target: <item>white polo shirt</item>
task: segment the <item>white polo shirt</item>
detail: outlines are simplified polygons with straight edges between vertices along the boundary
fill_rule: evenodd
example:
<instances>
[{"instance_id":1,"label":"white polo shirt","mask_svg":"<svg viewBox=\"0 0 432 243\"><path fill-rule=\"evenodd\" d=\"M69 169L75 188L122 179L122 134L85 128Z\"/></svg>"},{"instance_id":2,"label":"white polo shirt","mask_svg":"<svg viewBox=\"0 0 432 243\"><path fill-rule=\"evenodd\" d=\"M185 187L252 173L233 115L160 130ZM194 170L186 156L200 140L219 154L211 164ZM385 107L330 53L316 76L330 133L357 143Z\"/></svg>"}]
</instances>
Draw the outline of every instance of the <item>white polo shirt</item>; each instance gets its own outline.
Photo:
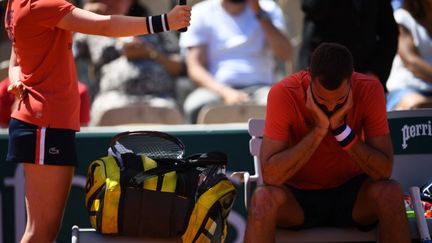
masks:
<instances>
[{"instance_id":1,"label":"white polo shirt","mask_svg":"<svg viewBox=\"0 0 432 243\"><path fill-rule=\"evenodd\" d=\"M221 0L207 0L194 5L192 12L191 24L186 32L182 33L180 37L180 47L185 48L203 45L207 46L208 55L207 59L209 72L215 77L217 81L234 87L243 87L258 84L270 84L275 82L273 75L275 66L274 58L268 45L263 31L253 11L248 7L239 15L233 16L226 12L221 5ZM280 8L274 1L268 0L261 0L260 5L272 22L274 26L286 33L285 21L283 14Z\"/></svg>"}]
</instances>

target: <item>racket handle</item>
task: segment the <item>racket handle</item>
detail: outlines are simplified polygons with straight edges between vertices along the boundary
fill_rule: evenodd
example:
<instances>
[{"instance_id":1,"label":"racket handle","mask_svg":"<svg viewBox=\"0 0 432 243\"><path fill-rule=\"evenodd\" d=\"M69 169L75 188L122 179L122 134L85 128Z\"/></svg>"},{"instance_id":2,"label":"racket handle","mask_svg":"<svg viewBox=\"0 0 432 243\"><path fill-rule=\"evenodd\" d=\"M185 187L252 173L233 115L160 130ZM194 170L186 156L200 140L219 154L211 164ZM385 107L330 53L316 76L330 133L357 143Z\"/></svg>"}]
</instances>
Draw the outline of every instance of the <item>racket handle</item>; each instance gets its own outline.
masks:
<instances>
[{"instance_id":1,"label":"racket handle","mask_svg":"<svg viewBox=\"0 0 432 243\"><path fill-rule=\"evenodd\" d=\"M427 222L424 215L424 211L423 207L421 203L420 191L419 187L414 186L409 188L409 193L410 191L412 205L414 210L417 223L417 226L420 238L422 242L431 242L431 240L428 227Z\"/></svg>"},{"instance_id":2,"label":"racket handle","mask_svg":"<svg viewBox=\"0 0 432 243\"><path fill-rule=\"evenodd\" d=\"M187 0L179 0L179 5L186 5L187 4ZM177 31L181 32L186 32L188 28L186 27L184 28L182 28Z\"/></svg>"}]
</instances>

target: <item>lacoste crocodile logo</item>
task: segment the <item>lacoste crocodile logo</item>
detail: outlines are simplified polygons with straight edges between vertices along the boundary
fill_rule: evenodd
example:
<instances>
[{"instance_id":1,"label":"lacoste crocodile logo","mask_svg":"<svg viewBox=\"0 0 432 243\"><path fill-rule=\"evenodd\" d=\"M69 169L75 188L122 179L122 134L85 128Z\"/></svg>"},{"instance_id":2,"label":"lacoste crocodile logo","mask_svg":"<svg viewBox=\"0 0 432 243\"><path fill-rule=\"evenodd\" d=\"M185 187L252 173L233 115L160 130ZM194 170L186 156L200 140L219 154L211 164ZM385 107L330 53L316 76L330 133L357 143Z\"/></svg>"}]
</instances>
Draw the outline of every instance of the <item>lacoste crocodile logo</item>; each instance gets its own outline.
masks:
<instances>
[{"instance_id":1,"label":"lacoste crocodile logo","mask_svg":"<svg viewBox=\"0 0 432 243\"><path fill-rule=\"evenodd\" d=\"M60 150L55 147L51 147L50 149L49 147L49 154L56 155L60 154Z\"/></svg>"}]
</instances>

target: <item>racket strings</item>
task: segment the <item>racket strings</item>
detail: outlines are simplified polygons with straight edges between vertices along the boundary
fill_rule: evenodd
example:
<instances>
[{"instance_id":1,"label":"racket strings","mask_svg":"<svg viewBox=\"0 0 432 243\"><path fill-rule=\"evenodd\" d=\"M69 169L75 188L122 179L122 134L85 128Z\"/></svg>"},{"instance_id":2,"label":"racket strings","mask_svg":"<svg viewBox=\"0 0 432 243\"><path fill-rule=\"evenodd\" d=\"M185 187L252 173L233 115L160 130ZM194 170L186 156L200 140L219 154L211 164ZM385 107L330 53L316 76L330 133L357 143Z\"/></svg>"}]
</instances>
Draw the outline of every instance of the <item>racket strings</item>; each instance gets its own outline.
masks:
<instances>
[{"instance_id":1,"label":"racket strings","mask_svg":"<svg viewBox=\"0 0 432 243\"><path fill-rule=\"evenodd\" d=\"M172 158L179 159L183 157L184 151L184 146L178 141L171 141L164 137L160 137L154 134L148 135L143 134L141 135L137 135L120 137L116 141L121 144L126 148L133 151L136 154L142 154L154 159L165 158Z\"/></svg>"}]
</instances>

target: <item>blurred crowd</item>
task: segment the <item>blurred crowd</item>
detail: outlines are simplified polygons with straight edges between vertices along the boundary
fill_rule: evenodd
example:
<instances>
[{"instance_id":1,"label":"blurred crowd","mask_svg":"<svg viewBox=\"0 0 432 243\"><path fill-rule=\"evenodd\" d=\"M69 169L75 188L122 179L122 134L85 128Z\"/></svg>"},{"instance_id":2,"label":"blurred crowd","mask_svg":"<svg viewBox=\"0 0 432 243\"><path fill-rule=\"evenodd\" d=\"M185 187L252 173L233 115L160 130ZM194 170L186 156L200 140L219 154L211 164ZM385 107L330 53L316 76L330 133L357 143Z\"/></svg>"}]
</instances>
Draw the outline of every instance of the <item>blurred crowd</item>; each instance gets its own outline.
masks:
<instances>
[{"instance_id":1,"label":"blurred crowd","mask_svg":"<svg viewBox=\"0 0 432 243\"><path fill-rule=\"evenodd\" d=\"M112 110L129 110L130 114L117 113L132 117L141 115L144 106L163 110L163 112L145 113L144 116L161 116L173 111L182 116L176 123L200 123L198 116L207 108L216 105L255 105L265 107L269 88L283 77L301 69L307 69L311 53L321 42L337 42L346 46L353 53L355 69L379 79L386 91L388 110L412 109L432 106L432 0L275 0L197 0L187 2L193 6L191 24L186 32L168 32L128 38L117 38L78 34L74 35L73 52L75 56L81 100L81 126L99 126ZM73 1L75 5L97 13L136 16L157 15L176 5L178 1L106 0ZM16 100L6 90L8 85L7 72L8 59L10 55L10 44L4 29L0 34L0 81L0 122L0 127L7 127L10 113ZM2 27L7 1L0 1Z\"/></svg>"}]
</instances>

